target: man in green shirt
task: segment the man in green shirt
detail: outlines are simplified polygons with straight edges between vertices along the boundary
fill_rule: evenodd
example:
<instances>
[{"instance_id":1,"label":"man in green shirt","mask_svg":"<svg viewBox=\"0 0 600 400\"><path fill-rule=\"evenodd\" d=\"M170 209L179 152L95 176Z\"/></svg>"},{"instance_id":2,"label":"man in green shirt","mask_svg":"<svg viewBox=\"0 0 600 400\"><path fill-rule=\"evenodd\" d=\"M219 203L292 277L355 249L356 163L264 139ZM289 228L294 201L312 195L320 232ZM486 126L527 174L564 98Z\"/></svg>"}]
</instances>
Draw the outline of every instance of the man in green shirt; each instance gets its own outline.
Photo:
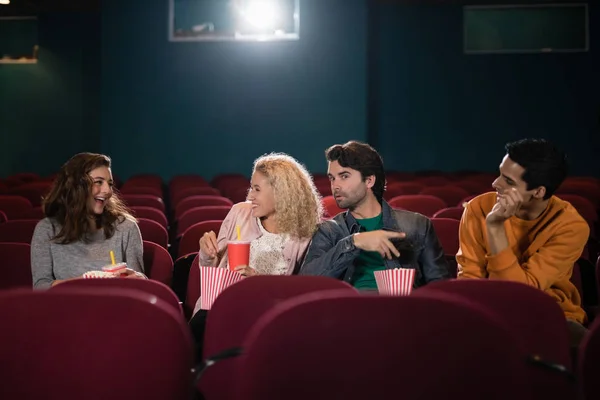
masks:
<instances>
[{"instance_id":1,"label":"man in green shirt","mask_svg":"<svg viewBox=\"0 0 600 400\"><path fill-rule=\"evenodd\" d=\"M385 269L384 260L380 253L376 251L361 251L356 261L356 271L352 283L357 289L371 289L376 288L376 284L374 276L374 271ZM383 222L382 213L377 216L372 218L357 219L361 232L370 232L380 230L383 228Z\"/></svg>"},{"instance_id":2,"label":"man in green shirt","mask_svg":"<svg viewBox=\"0 0 600 400\"><path fill-rule=\"evenodd\" d=\"M415 268L415 288L424 285L432 281L451 278L444 253L430 220L421 214L402 210L393 210L383 198L385 187L385 173L380 155L368 144L351 141L343 145L335 145L326 150L329 176L332 192L339 207L348 210L323 223L313 237L300 272L301 275L323 275L345 280L359 289L371 290L377 288L373 271L396 268Z\"/></svg>"}]
</instances>

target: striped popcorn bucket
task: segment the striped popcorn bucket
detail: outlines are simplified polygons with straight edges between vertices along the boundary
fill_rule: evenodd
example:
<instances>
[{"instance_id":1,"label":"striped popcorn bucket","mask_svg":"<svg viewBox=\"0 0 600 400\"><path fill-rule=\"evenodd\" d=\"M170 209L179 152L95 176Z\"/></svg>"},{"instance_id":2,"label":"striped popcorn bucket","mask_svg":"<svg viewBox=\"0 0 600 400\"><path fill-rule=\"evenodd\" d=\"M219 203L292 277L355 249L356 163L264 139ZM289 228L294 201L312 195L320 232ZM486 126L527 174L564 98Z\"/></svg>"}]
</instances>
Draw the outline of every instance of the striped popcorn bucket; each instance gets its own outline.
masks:
<instances>
[{"instance_id":1,"label":"striped popcorn bucket","mask_svg":"<svg viewBox=\"0 0 600 400\"><path fill-rule=\"evenodd\" d=\"M98 279L115 278L116 276L115 274L111 272L101 271L89 271L85 273L82 275L83 279Z\"/></svg>"},{"instance_id":2,"label":"striped popcorn bucket","mask_svg":"<svg viewBox=\"0 0 600 400\"><path fill-rule=\"evenodd\" d=\"M415 274L415 269L408 269L400 268L398 269L389 269L374 272L376 282L378 289L380 295L405 296L410 295L413 287Z\"/></svg>"},{"instance_id":3,"label":"striped popcorn bucket","mask_svg":"<svg viewBox=\"0 0 600 400\"><path fill-rule=\"evenodd\" d=\"M243 279L243 276L237 272L233 272L226 268L208 267L200 267L200 309L206 310L210 310L216 298L229 286Z\"/></svg>"}]
</instances>

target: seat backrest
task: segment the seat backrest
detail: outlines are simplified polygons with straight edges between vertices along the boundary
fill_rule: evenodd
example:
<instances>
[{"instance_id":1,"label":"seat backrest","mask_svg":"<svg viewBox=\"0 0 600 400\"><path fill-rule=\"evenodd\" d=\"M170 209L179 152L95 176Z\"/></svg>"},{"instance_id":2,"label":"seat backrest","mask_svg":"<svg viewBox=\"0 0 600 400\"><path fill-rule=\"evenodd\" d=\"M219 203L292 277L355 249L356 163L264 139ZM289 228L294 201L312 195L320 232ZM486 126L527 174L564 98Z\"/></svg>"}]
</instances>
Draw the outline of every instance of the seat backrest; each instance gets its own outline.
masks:
<instances>
[{"instance_id":1,"label":"seat backrest","mask_svg":"<svg viewBox=\"0 0 600 400\"><path fill-rule=\"evenodd\" d=\"M403 195L414 195L418 194L426 187L422 184L417 182L395 182L388 185L384 193L384 198L388 201L395 197Z\"/></svg>"},{"instance_id":2,"label":"seat backrest","mask_svg":"<svg viewBox=\"0 0 600 400\"><path fill-rule=\"evenodd\" d=\"M593 183L599 186L600 186L600 179L596 177L592 176L570 176L566 178L564 182L566 183L575 182L582 182Z\"/></svg>"},{"instance_id":3,"label":"seat backrest","mask_svg":"<svg viewBox=\"0 0 600 400\"><path fill-rule=\"evenodd\" d=\"M427 187L422 190L419 194L429 195L437 197L441 199L448 205L453 205L458 203L462 199L466 197L471 193L455 185L451 186Z\"/></svg>"},{"instance_id":4,"label":"seat backrest","mask_svg":"<svg viewBox=\"0 0 600 400\"><path fill-rule=\"evenodd\" d=\"M221 196L205 195L195 195L193 196L187 197L179 202L176 207L174 216L175 220L179 220L184 213L189 210L195 207L208 206L233 206L233 202L229 199L225 197Z\"/></svg>"},{"instance_id":5,"label":"seat backrest","mask_svg":"<svg viewBox=\"0 0 600 400\"><path fill-rule=\"evenodd\" d=\"M153 220L149 219L142 218L138 218L138 225L143 240L153 242L160 245L166 249L168 248L168 243L169 239L167 230L159 223Z\"/></svg>"},{"instance_id":6,"label":"seat backrest","mask_svg":"<svg viewBox=\"0 0 600 400\"><path fill-rule=\"evenodd\" d=\"M26 243L0 243L0 289L6 289L20 287L32 288L31 253L30 244Z\"/></svg>"},{"instance_id":7,"label":"seat backrest","mask_svg":"<svg viewBox=\"0 0 600 400\"><path fill-rule=\"evenodd\" d=\"M75 279L73 280L67 280L59 284L53 286L50 290L54 291L58 290L62 291L75 289L84 290L96 290L101 291L107 289L117 289L134 290L153 295L181 314L181 307L175 293L166 285L158 281L147 279Z\"/></svg>"},{"instance_id":8,"label":"seat backrest","mask_svg":"<svg viewBox=\"0 0 600 400\"><path fill-rule=\"evenodd\" d=\"M469 179L465 179L456 183L457 186L467 191L471 195L478 195L486 192L491 189L491 185L485 182L480 182L476 180L473 181ZM451 204L457 204L456 202Z\"/></svg>"},{"instance_id":9,"label":"seat backrest","mask_svg":"<svg viewBox=\"0 0 600 400\"><path fill-rule=\"evenodd\" d=\"M160 197L152 195L132 194L124 194L119 195L128 206L136 206L153 207L165 213L165 206L163 201Z\"/></svg>"},{"instance_id":10,"label":"seat backrest","mask_svg":"<svg viewBox=\"0 0 600 400\"><path fill-rule=\"evenodd\" d=\"M327 181L321 180L317 180L319 181L314 181L315 187L319 193L322 197L326 197L332 195L331 186L331 184L328 179Z\"/></svg>"},{"instance_id":11,"label":"seat backrest","mask_svg":"<svg viewBox=\"0 0 600 400\"><path fill-rule=\"evenodd\" d=\"M441 176L441 172L434 172L434 174L423 176L416 176L415 181L427 187L434 187L445 186L449 184L450 180L444 176Z\"/></svg>"},{"instance_id":12,"label":"seat backrest","mask_svg":"<svg viewBox=\"0 0 600 400\"><path fill-rule=\"evenodd\" d=\"M0 329L0 359L11 367L0 376L0 399L47 399L128 400L136 398L191 399L192 378L190 370L193 365L193 344L189 330L179 313L154 295L137 290L98 288L72 289L37 291L8 291L0 294L0 319L5 329Z\"/></svg>"},{"instance_id":13,"label":"seat backrest","mask_svg":"<svg viewBox=\"0 0 600 400\"><path fill-rule=\"evenodd\" d=\"M245 335L260 315L282 300L302 294L326 290L347 290L354 293L355 289L343 281L327 277L317 276L274 276L258 276L246 279L224 290L214 303L208 316L204 347L205 356L209 356L231 347L240 346Z\"/></svg>"},{"instance_id":14,"label":"seat backrest","mask_svg":"<svg viewBox=\"0 0 600 400\"><path fill-rule=\"evenodd\" d=\"M26 182L15 176L9 176L2 181L5 186L10 189L11 188L19 186L25 184Z\"/></svg>"},{"instance_id":15,"label":"seat backrest","mask_svg":"<svg viewBox=\"0 0 600 400\"><path fill-rule=\"evenodd\" d=\"M591 201L586 198L579 195L573 194L558 194L559 198L568 202L574 207L584 220L588 223L590 230L590 237L596 237L596 224L598 221L598 214L594 205Z\"/></svg>"},{"instance_id":16,"label":"seat backrest","mask_svg":"<svg viewBox=\"0 0 600 400\"><path fill-rule=\"evenodd\" d=\"M346 211L346 209L343 209L338 206L333 195L329 195L331 196L326 196L322 198L322 204L325 211L327 217L333 218L334 217L338 214Z\"/></svg>"},{"instance_id":17,"label":"seat backrest","mask_svg":"<svg viewBox=\"0 0 600 400\"><path fill-rule=\"evenodd\" d=\"M448 270L451 278L457 278L458 270L458 264L455 256L445 255Z\"/></svg>"},{"instance_id":18,"label":"seat backrest","mask_svg":"<svg viewBox=\"0 0 600 400\"><path fill-rule=\"evenodd\" d=\"M407 172L403 171L403 172L391 170L393 171L390 171L386 170L386 178L388 185L390 185L394 183L409 182L415 179L415 175L414 172Z\"/></svg>"},{"instance_id":19,"label":"seat backrest","mask_svg":"<svg viewBox=\"0 0 600 400\"><path fill-rule=\"evenodd\" d=\"M135 184L126 182L120 190L119 190L121 194L134 195L149 195L162 198L163 194L162 189L160 186L147 185L143 183Z\"/></svg>"},{"instance_id":20,"label":"seat backrest","mask_svg":"<svg viewBox=\"0 0 600 400\"><path fill-rule=\"evenodd\" d=\"M229 186L233 183L233 184L237 185L241 184L242 185L248 185L250 180L249 178L242 174L236 173L226 173L217 175L211 180L210 185L220 190L224 187Z\"/></svg>"},{"instance_id":21,"label":"seat backrest","mask_svg":"<svg viewBox=\"0 0 600 400\"><path fill-rule=\"evenodd\" d=\"M595 268L596 286L597 293L600 297L600 256L597 257Z\"/></svg>"},{"instance_id":22,"label":"seat backrest","mask_svg":"<svg viewBox=\"0 0 600 400\"><path fill-rule=\"evenodd\" d=\"M460 221L462 217L464 211L464 207L460 206L462 207L448 207L440 210L435 213L432 218L446 218L455 219Z\"/></svg>"},{"instance_id":23,"label":"seat backrest","mask_svg":"<svg viewBox=\"0 0 600 400\"><path fill-rule=\"evenodd\" d=\"M529 354L536 354L543 358L569 367L571 366L567 328L563 311L553 298L540 290L517 282L494 280L479 280L462 279L458 280L439 281L431 283L415 291L415 295L425 295L429 292L440 291L458 295L484 306L507 323L514 331Z\"/></svg>"},{"instance_id":24,"label":"seat backrest","mask_svg":"<svg viewBox=\"0 0 600 400\"><path fill-rule=\"evenodd\" d=\"M30 245L35 228L39 221L36 219L24 219L22 220L9 220L1 224L0 225L0 242L26 243Z\"/></svg>"},{"instance_id":25,"label":"seat backrest","mask_svg":"<svg viewBox=\"0 0 600 400\"><path fill-rule=\"evenodd\" d=\"M28 219L35 219L40 220L46 217L45 216L45 215L42 207L40 206L38 207L34 207L30 212L27 218Z\"/></svg>"},{"instance_id":26,"label":"seat backrest","mask_svg":"<svg viewBox=\"0 0 600 400\"><path fill-rule=\"evenodd\" d=\"M46 196L50 190L52 184L48 182L34 182L13 188L7 191L7 195L12 195L24 197L30 201L33 207L37 207L41 205L42 197Z\"/></svg>"},{"instance_id":27,"label":"seat backrest","mask_svg":"<svg viewBox=\"0 0 600 400\"><path fill-rule=\"evenodd\" d=\"M573 270L571 275L570 282L575 286L579 293L581 299L583 299L584 295L584 293L582 277L580 266L578 262L576 262L573 266Z\"/></svg>"},{"instance_id":28,"label":"seat backrest","mask_svg":"<svg viewBox=\"0 0 600 400\"><path fill-rule=\"evenodd\" d=\"M224 196L228 198L235 204L246 201L248 196L248 184L242 186L225 188L226 189L221 190Z\"/></svg>"},{"instance_id":29,"label":"seat backrest","mask_svg":"<svg viewBox=\"0 0 600 400\"><path fill-rule=\"evenodd\" d=\"M464 198L460 200L458 204L455 206L459 207L463 207L464 208L468 202L469 202L473 199L479 196L479 194L477 195L471 195Z\"/></svg>"},{"instance_id":30,"label":"seat backrest","mask_svg":"<svg viewBox=\"0 0 600 400\"><path fill-rule=\"evenodd\" d=\"M206 206L194 207L183 213L177 222L177 236L181 236L188 228L200 222L212 220L224 220L231 210L231 206L227 205L218 205L214 206Z\"/></svg>"},{"instance_id":31,"label":"seat backrest","mask_svg":"<svg viewBox=\"0 0 600 400\"><path fill-rule=\"evenodd\" d=\"M7 178L8 179L13 179L18 180L23 183L35 182L36 181L40 179L40 177L37 173L27 172L20 172L12 175Z\"/></svg>"},{"instance_id":32,"label":"seat backrest","mask_svg":"<svg viewBox=\"0 0 600 400\"><path fill-rule=\"evenodd\" d=\"M597 222L598 220L598 215L593 203L586 198L576 194L559 194L558 197L570 203L586 221Z\"/></svg>"},{"instance_id":33,"label":"seat backrest","mask_svg":"<svg viewBox=\"0 0 600 400\"><path fill-rule=\"evenodd\" d=\"M157 222L166 229L168 226L168 221L164 213L157 209L152 207L134 206L130 208L136 218L143 218L152 220Z\"/></svg>"},{"instance_id":34,"label":"seat backrest","mask_svg":"<svg viewBox=\"0 0 600 400\"><path fill-rule=\"evenodd\" d=\"M222 196L218 189L212 187L206 186L192 186L190 187L183 187L172 194L171 201L171 208L173 209L184 199L195 195L212 196Z\"/></svg>"},{"instance_id":35,"label":"seat backrest","mask_svg":"<svg viewBox=\"0 0 600 400\"><path fill-rule=\"evenodd\" d=\"M592 202L597 210L600 206L600 186L592 182L582 181L577 182L571 181L567 181L562 184L556 191L558 197L561 197L561 194L573 194L578 195L587 199Z\"/></svg>"},{"instance_id":36,"label":"seat backrest","mask_svg":"<svg viewBox=\"0 0 600 400\"><path fill-rule=\"evenodd\" d=\"M432 217L437 211L447 207L446 203L442 200L434 196L426 195L422 195L404 195L395 197L390 200L389 201L390 206L394 208L399 208L423 214L428 217Z\"/></svg>"},{"instance_id":37,"label":"seat backrest","mask_svg":"<svg viewBox=\"0 0 600 400\"><path fill-rule=\"evenodd\" d=\"M238 202L245 201L246 196L249 189L250 181L249 179L234 179L221 182L217 187L220 192L222 196L226 197L232 200L234 204ZM240 197L244 197L240 200L238 198Z\"/></svg>"},{"instance_id":38,"label":"seat backrest","mask_svg":"<svg viewBox=\"0 0 600 400\"><path fill-rule=\"evenodd\" d=\"M279 398L288 400L313 399L375 399L400 398L409 400L442 398L474 400L487 399L531 399L525 375L525 362L514 338L503 325L480 310L464 303L412 297L362 296L343 296L335 292L300 296L281 303L263 315L254 326L244 342L245 355L240 358L238 370L244 371L236 382L236 393L247 400ZM490 375L502 381L502 385L489 384ZM368 316L368 323L363 319L358 316ZM468 385L463 379L469 377Z\"/></svg>"},{"instance_id":39,"label":"seat backrest","mask_svg":"<svg viewBox=\"0 0 600 400\"><path fill-rule=\"evenodd\" d=\"M191 264L189 271L186 290L185 295L184 312L187 318L191 318L196 304L200 296L200 279L199 260L199 256L197 253Z\"/></svg>"},{"instance_id":40,"label":"seat backrest","mask_svg":"<svg viewBox=\"0 0 600 400\"><path fill-rule=\"evenodd\" d=\"M163 184L162 178L158 175L150 174L139 174L131 177L124 182L121 187L125 187L134 186L161 188Z\"/></svg>"},{"instance_id":41,"label":"seat backrest","mask_svg":"<svg viewBox=\"0 0 600 400\"><path fill-rule=\"evenodd\" d=\"M356 290L346 283L333 278L314 276L258 276L243 280L225 289L215 301L207 317L203 350L204 357L209 357L229 348L241 346L246 336L259 317L274 306L282 301L302 294L333 290L346 293L357 294ZM216 365L207 372L200 383L201 391L208 399L223 392L228 380L236 366L237 360L224 360ZM194 264L191 269L199 269Z\"/></svg>"},{"instance_id":42,"label":"seat backrest","mask_svg":"<svg viewBox=\"0 0 600 400\"><path fill-rule=\"evenodd\" d=\"M0 211L4 212L8 220L17 219L21 219L28 218L30 214L33 207L29 200L21 196L4 195L0 195Z\"/></svg>"},{"instance_id":43,"label":"seat backrest","mask_svg":"<svg viewBox=\"0 0 600 400\"><path fill-rule=\"evenodd\" d=\"M169 187L170 191L174 189L178 189L182 187L188 187L192 185L197 186L209 186L207 181L201 176L196 174L189 174L185 175L179 175L172 177L169 183Z\"/></svg>"},{"instance_id":44,"label":"seat backrest","mask_svg":"<svg viewBox=\"0 0 600 400\"><path fill-rule=\"evenodd\" d=\"M177 253L179 257L190 253L199 252L199 240L205 232L214 231L218 235L221 225L223 221L217 220L210 220L197 223L193 225L182 234Z\"/></svg>"},{"instance_id":45,"label":"seat backrest","mask_svg":"<svg viewBox=\"0 0 600 400\"><path fill-rule=\"evenodd\" d=\"M143 257L145 273L151 279L160 282L165 285L170 286L172 281L173 273L173 268L174 262L169 252L162 246L152 242L143 240Z\"/></svg>"},{"instance_id":46,"label":"seat backrest","mask_svg":"<svg viewBox=\"0 0 600 400\"><path fill-rule=\"evenodd\" d=\"M0 223L4 223L3 222L7 221L7 217L5 213L1 211L0 212Z\"/></svg>"},{"instance_id":47,"label":"seat backrest","mask_svg":"<svg viewBox=\"0 0 600 400\"><path fill-rule=\"evenodd\" d=\"M596 399L600 398L600 381L598 378L600 375L600 319L597 318L591 325L587 334L584 338L580 345L578 358L579 362L578 369L578 373L580 384L580 391L583 395L582 399Z\"/></svg>"},{"instance_id":48,"label":"seat backrest","mask_svg":"<svg viewBox=\"0 0 600 400\"><path fill-rule=\"evenodd\" d=\"M446 255L454 256L457 254L459 247L459 231L460 221L448 218L432 218L431 221L438 238Z\"/></svg>"}]
</instances>

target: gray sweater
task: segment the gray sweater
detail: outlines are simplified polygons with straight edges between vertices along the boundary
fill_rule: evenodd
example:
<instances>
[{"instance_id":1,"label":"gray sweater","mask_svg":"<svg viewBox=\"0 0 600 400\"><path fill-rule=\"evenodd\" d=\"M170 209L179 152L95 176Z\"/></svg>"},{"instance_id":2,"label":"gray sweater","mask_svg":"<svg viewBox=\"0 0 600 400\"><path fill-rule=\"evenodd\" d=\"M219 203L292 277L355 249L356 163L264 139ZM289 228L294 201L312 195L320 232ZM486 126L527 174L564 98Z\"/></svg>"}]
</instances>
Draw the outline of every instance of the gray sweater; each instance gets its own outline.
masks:
<instances>
[{"instance_id":1,"label":"gray sweater","mask_svg":"<svg viewBox=\"0 0 600 400\"><path fill-rule=\"evenodd\" d=\"M143 273L143 248L141 235L137 223L128 219L117 225L114 235L109 239L105 239L103 229L89 235L90 243L79 241L68 244L59 244L50 239L59 232L60 226L53 220L46 218L38 223L34 232L31 245L31 257L32 275L34 288L49 288L53 281L79 277L88 271L101 270L103 266L111 264L110 251L114 251L116 263L126 262L128 268Z\"/></svg>"}]
</instances>

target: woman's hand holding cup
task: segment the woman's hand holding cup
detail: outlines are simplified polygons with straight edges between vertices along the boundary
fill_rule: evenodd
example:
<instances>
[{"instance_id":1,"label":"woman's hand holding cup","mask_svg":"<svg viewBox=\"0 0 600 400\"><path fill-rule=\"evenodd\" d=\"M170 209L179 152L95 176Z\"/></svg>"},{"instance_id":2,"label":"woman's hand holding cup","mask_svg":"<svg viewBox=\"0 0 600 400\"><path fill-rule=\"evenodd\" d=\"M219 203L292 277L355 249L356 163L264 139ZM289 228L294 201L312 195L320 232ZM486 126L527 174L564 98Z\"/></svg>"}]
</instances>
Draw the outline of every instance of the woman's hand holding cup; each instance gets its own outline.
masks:
<instances>
[{"instance_id":1,"label":"woman's hand holding cup","mask_svg":"<svg viewBox=\"0 0 600 400\"><path fill-rule=\"evenodd\" d=\"M142 274L136 271L128 268L123 271L125 272L121 272L120 277L124 278L133 279L148 279Z\"/></svg>"},{"instance_id":2,"label":"woman's hand holding cup","mask_svg":"<svg viewBox=\"0 0 600 400\"><path fill-rule=\"evenodd\" d=\"M235 266L234 271L237 272L246 277L258 275L256 270L248 266L244 265L240 265L236 267Z\"/></svg>"}]
</instances>

